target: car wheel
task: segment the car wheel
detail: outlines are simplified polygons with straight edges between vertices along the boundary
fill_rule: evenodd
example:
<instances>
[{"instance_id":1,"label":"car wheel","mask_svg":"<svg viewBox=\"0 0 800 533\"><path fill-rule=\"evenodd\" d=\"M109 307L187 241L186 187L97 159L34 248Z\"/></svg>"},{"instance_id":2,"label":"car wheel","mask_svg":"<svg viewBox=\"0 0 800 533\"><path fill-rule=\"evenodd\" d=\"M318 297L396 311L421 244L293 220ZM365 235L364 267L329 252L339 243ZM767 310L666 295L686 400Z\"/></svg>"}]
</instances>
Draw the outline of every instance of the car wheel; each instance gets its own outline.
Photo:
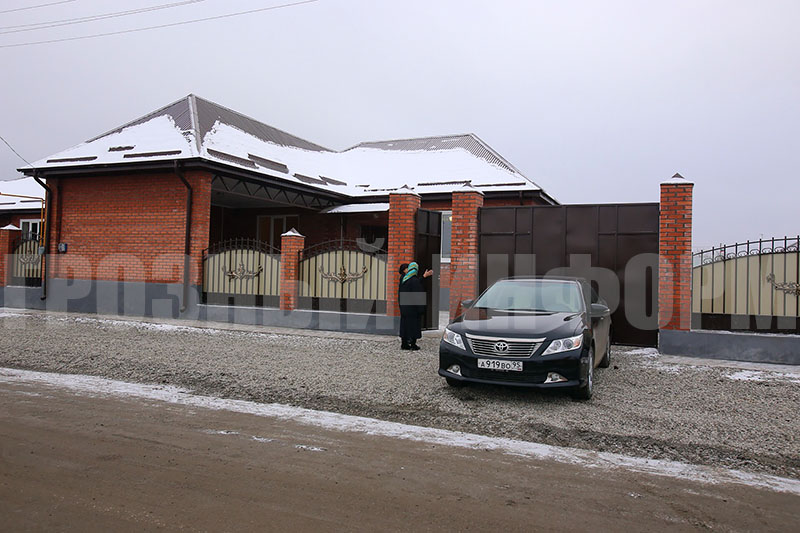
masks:
<instances>
[{"instance_id":1,"label":"car wheel","mask_svg":"<svg viewBox=\"0 0 800 533\"><path fill-rule=\"evenodd\" d=\"M586 380L586 383L578 388L573 392L573 398L580 400L588 400L592 397L593 389L594 356L593 348L589 350L588 359L588 368Z\"/></svg>"},{"instance_id":2,"label":"car wheel","mask_svg":"<svg viewBox=\"0 0 800 533\"><path fill-rule=\"evenodd\" d=\"M464 387L467 384L464 382L453 378L445 377L448 386L456 388Z\"/></svg>"},{"instance_id":3,"label":"car wheel","mask_svg":"<svg viewBox=\"0 0 800 533\"><path fill-rule=\"evenodd\" d=\"M602 368L607 368L610 366L611 358L611 338L609 337L605 353L598 366Z\"/></svg>"}]
</instances>

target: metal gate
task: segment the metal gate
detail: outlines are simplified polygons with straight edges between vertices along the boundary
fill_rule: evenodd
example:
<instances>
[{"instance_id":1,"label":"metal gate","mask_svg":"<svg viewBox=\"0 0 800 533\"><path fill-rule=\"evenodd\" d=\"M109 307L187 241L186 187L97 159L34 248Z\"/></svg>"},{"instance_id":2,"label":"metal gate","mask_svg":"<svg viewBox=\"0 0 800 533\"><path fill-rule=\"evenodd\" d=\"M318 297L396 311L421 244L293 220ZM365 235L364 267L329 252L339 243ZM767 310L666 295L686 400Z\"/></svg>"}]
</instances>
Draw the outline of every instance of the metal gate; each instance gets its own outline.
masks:
<instances>
[{"instance_id":1,"label":"metal gate","mask_svg":"<svg viewBox=\"0 0 800 533\"><path fill-rule=\"evenodd\" d=\"M423 321L423 329L439 329L439 294L440 272L441 236L441 212L418 209L417 214L415 248L415 260L419 266L421 275L428 268L433 269L434 275L424 279L424 284L428 297L426 301L426 311Z\"/></svg>"},{"instance_id":2,"label":"metal gate","mask_svg":"<svg viewBox=\"0 0 800 533\"><path fill-rule=\"evenodd\" d=\"M615 344L656 346L658 338L658 313L657 309L659 233L659 203L558 206L489 207L480 209L479 286L481 291L497 279L508 276L539 275L571 275L587 278L612 308L613 340Z\"/></svg>"}]
</instances>

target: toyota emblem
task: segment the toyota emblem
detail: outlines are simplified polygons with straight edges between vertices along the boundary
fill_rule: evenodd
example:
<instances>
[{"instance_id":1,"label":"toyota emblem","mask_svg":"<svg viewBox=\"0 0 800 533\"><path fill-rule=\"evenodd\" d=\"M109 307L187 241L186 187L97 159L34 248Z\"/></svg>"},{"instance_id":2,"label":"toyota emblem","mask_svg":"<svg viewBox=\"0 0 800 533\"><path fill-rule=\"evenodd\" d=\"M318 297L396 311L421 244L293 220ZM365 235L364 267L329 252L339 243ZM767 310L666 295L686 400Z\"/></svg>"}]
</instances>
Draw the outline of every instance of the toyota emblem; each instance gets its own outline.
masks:
<instances>
[{"instance_id":1,"label":"toyota emblem","mask_svg":"<svg viewBox=\"0 0 800 533\"><path fill-rule=\"evenodd\" d=\"M499 353L504 353L508 351L509 347L508 343L503 341L502 341L495 343L494 348L495 351Z\"/></svg>"}]
</instances>

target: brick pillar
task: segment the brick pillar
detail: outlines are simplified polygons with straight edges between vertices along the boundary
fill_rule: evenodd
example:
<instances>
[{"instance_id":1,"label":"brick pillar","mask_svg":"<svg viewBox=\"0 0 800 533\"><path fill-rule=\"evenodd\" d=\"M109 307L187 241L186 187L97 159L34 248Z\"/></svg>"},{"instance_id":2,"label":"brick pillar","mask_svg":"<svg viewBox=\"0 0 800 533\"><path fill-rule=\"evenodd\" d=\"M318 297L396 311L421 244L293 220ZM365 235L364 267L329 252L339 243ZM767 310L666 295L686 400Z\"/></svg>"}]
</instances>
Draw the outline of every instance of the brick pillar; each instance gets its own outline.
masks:
<instances>
[{"instance_id":1,"label":"brick pillar","mask_svg":"<svg viewBox=\"0 0 800 533\"><path fill-rule=\"evenodd\" d=\"M400 312L398 303L399 265L414 261L416 230L416 215L421 203L420 196L405 186L399 193L390 193L387 278L387 316L399 316Z\"/></svg>"},{"instance_id":2,"label":"brick pillar","mask_svg":"<svg viewBox=\"0 0 800 533\"><path fill-rule=\"evenodd\" d=\"M483 206L484 194L468 185L452 193L452 224L450 276L450 316L451 320L460 313L462 300L473 299L478 295L478 222L479 210Z\"/></svg>"},{"instance_id":3,"label":"brick pillar","mask_svg":"<svg viewBox=\"0 0 800 533\"><path fill-rule=\"evenodd\" d=\"M659 252L660 256L659 277L659 329L686 330L691 329L692 236L692 203L693 183L676 173L670 180L661 183Z\"/></svg>"},{"instance_id":4,"label":"brick pillar","mask_svg":"<svg viewBox=\"0 0 800 533\"><path fill-rule=\"evenodd\" d=\"M10 278L11 269L10 256L13 252L13 243L21 234L21 230L0 229L0 286L7 286Z\"/></svg>"},{"instance_id":5,"label":"brick pillar","mask_svg":"<svg viewBox=\"0 0 800 533\"><path fill-rule=\"evenodd\" d=\"M298 285L298 268L300 257L300 252L305 248L305 237L292 228L291 230L281 235L281 254L280 277L280 310L290 311L295 309L297 305Z\"/></svg>"}]
</instances>

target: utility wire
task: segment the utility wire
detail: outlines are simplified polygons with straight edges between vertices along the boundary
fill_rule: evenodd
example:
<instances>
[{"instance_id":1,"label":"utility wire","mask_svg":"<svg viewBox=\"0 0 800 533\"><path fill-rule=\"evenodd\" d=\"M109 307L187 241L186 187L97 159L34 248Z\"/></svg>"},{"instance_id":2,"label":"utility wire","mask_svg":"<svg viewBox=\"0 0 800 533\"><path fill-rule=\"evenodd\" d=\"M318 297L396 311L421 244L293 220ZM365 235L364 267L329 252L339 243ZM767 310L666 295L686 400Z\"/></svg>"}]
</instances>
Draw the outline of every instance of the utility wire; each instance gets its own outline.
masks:
<instances>
[{"instance_id":1,"label":"utility wire","mask_svg":"<svg viewBox=\"0 0 800 533\"><path fill-rule=\"evenodd\" d=\"M73 2L76 0L64 0L60 1L54 2L49 3L26 7L12 9L0 11L0 14L7 13L15 12L33 9L50 6L67 3Z\"/></svg>"},{"instance_id":2,"label":"utility wire","mask_svg":"<svg viewBox=\"0 0 800 533\"><path fill-rule=\"evenodd\" d=\"M0 27L0 30L12 30L0 32L0 35L30 31L90 22L149 12L181 6L206 1L204 0L184 0L184 1L147 7L124 11L107 13L82 17L44 22L26 24Z\"/></svg>"},{"instance_id":3,"label":"utility wire","mask_svg":"<svg viewBox=\"0 0 800 533\"><path fill-rule=\"evenodd\" d=\"M8 146L11 151L15 154L23 161L30 166L33 167L33 165L27 160L18 153L8 141L7 141L1 136L0 135L0 140L1 140Z\"/></svg>"},{"instance_id":4,"label":"utility wire","mask_svg":"<svg viewBox=\"0 0 800 533\"><path fill-rule=\"evenodd\" d=\"M53 43L80 40L117 35L178 26L207 21L216 20L272 10L291 7L318 2L320 0L305 0L296 2L232 13L197 19L166 24L132 29L91 35L31 42L5 45L0 45L0 49L5 48L10 48Z\"/></svg>"}]
</instances>

